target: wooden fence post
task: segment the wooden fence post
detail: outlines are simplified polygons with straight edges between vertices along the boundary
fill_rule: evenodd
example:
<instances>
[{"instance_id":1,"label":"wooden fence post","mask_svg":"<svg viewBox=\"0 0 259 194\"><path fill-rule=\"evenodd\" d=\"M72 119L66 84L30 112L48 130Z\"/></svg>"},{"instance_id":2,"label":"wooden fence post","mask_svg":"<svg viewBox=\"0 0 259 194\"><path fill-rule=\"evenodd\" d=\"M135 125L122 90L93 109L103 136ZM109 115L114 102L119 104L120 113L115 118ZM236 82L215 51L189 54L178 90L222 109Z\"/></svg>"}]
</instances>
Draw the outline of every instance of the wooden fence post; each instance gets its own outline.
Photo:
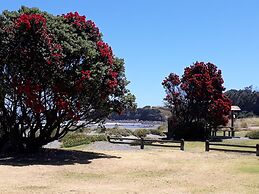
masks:
<instances>
[{"instance_id":1,"label":"wooden fence post","mask_svg":"<svg viewBox=\"0 0 259 194\"><path fill-rule=\"evenodd\" d=\"M205 151L209 151L209 140L206 140L205 143Z\"/></svg>"},{"instance_id":2,"label":"wooden fence post","mask_svg":"<svg viewBox=\"0 0 259 194\"><path fill-rule=\"evenodd\" d=\"M256 156L259 156L259 144L256 144Z\"/></svg>"},{"instance_id":3,"label":"wooden fence post","mask_svg":"<svg viewBox=\"0 0 259 194\"><path fill-rule=\"evenodd\" d=\"M140 148L143 149L144 149L144 140L142 136L141 139L141 143Z\"/></svg>"},{"instance_id":4,"label":"wooden fence post","mask_svg":"<svg viewBox=\"0 0 259 194\"><path fill-rule=\"evenodd\" d=\"M184 151L184 139L181 139L180 146L180 150Z\"/></svg>"}]
</instances>

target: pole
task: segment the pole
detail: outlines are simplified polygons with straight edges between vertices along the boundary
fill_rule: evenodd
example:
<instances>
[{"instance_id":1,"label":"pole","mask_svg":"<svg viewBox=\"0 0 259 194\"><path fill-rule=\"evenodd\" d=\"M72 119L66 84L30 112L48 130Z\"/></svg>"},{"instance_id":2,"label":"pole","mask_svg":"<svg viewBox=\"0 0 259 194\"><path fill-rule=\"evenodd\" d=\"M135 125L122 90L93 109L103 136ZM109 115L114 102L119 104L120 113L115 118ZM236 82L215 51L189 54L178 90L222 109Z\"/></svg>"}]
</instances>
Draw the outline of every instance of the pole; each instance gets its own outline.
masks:
<instances>
[{"instance_id":1,"label":"pole","mask_svg":"<svg viewBox=\"0 0 259 194\"><path fill-rule=\"evenodd\" d=\"M209 151L209 140L206 140L205 143L205 151Z\"/></svg>"},{"instance_id":2,"label":"pole","mask_svg":"<svg viewBox=\"0 0 259 194\"><path fill-rule=\"evenodd\" d=\"M184 151L184 139L181 139L180 145L180 147L181 145L180 150Z\"/></svg>"},{"instance_id":3,"label":"pole","mask_svg":"<svg viewBox=\"0 0 259 194\"><path fill-rule=\"evenodd\" d=\"M143 149L144 149L144 140L142 136L141 139L141 143L140 148Z\"/></svg>"}]
</instances>

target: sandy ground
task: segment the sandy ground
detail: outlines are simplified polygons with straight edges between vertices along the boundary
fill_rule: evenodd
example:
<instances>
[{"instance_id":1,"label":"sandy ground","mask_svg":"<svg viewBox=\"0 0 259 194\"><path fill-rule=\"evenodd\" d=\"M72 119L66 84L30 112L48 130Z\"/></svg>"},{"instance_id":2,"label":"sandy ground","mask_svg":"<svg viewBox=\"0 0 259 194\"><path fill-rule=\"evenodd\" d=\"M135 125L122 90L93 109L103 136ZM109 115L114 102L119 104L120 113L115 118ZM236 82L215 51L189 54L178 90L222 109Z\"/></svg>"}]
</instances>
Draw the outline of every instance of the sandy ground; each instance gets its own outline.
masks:
<instances>
[{"instance_id":1,"label":"sandy ground","mask_svg":"<svg viewBox=\"0 0 259 194\"><path fill-rule=\"evenodd\" d=\"M126 193L131 194L143 193L147 194L152 193L158 194L196 193L226 193L230 194L243 193L259 193L259 157L249 154L244 154L217 152L203 152L203 150L192 150L180 151L176 149L164 148L165 149L155 148L157 149L150 148L143 150L138 149L120 150L105 150L95 149L95 146L79 147L80 150L58 150L46 151L37 155L3 158L0 159L0 194L25 193L69 193L76 194L78 193L122 194Z\"/></svg>"}]
</instances>

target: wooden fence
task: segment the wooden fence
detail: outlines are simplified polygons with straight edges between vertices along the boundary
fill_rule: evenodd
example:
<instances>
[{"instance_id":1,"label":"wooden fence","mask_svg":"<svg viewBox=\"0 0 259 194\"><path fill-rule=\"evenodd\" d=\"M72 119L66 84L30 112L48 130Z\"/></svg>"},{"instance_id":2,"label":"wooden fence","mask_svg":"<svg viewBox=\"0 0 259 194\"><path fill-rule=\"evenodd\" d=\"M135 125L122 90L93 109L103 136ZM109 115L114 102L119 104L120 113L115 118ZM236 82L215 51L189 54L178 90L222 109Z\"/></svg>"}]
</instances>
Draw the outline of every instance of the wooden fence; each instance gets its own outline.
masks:
<instances>
[{"instance_id":1,"label":"wooden fence","mask_svg":"<svg viewBox=\"0 0 259 194\"><path fill-rule=\"evenodd\" d=\"M107 138L110 143L121 144L127 144L136 145L140 145L140 149L144 149L144 145L155 146L169 147L173 147L180 148L180 150L184 151L184 140L182 139L178 141L176 140L171 140L153 139L135 138L131 138L117 137L113 137L107 136ZM167 145L164 143L169 143L180 144L178 145ZM153 144L155 143L160 143L158 144ZM111 141L114 140L116 141Z\"/></svg>"},{"instance_id":2,"label":"wooden fence","mask_svg":"<svg viewBox=\"0 0 259 194\"><path fill-rule=\"evenodd\" d=\"M205 143L205 151L215 150L218 151L236 152L245 153L255 153L257 157L258 155L259 157L259 144L256 144L256 146L241 145L231 144L212 143L207 140ZM255 151L249 150L241 150L229 149L219 148L215 148L214 146L231 147L246 148L250 148L255 149ZM214 147L209 147L212 146Z\"/></svg>"}]
</instances>

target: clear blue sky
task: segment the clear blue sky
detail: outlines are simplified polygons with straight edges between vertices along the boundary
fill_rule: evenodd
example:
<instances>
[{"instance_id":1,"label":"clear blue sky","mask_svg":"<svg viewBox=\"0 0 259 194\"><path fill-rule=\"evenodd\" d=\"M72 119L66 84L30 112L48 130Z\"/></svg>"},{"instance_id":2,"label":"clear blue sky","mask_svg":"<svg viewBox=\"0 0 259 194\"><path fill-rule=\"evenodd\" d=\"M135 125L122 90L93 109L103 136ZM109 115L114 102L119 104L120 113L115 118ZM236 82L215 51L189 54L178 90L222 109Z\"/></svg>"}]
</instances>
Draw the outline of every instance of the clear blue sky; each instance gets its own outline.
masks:
<instances>
[{"instance_id":1,"label":"clear blue sky","mask_svg":"<svg viewBox=\"0 0 259 194\"><path fill-rule=\"evenodd\" d=\"M172 72L182 75L184 67L191 65L195 61L211 62L217 65L223 72L226 89L240 89L250 85L259 86L259 0L217 0L213 1L203 0L100 0L15 0L1 0L0 7L1 12L6 9L11 10L17 10L22 5L39 8L53 14L60 14L72 11L77 11L95 22L100 29L104 36L103 39L111 45L116 56L120 57L125 59L126 73L127 78L131 81L129 88L136 97L139 108L146 105L163 105L162 99L165 95L161 83L165 76Z\"/></svg>"}]
</instances>

